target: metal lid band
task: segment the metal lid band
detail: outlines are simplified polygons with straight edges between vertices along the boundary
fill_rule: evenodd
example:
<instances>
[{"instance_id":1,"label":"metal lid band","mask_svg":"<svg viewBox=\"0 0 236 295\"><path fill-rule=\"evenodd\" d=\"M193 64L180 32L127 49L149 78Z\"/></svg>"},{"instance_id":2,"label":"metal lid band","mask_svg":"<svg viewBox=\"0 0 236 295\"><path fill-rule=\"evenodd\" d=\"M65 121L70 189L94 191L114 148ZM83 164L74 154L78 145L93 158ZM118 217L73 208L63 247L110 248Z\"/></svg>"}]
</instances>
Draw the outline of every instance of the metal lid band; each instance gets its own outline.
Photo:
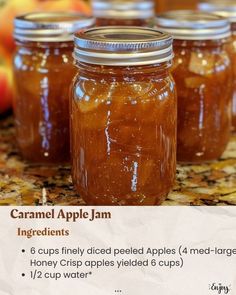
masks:
<instances>
[{"instance_id":1,"label":"metal lid band","mask_svg":"<svg viewBox=\"0 0 236 295\"><path fill-rule=\"evenodd\" d=\"M151 0L141 0L133 1L127 0L129 1L119 0L109 0L111 1L103 0L93 0L92 3L93 11L93 15L98 18L104 18L127 19L141 19L150 18L154 17L154 2Z\"/></svg>"},{"instance_id":2,"label":"metal lid band","mask_svg":"<svg viewBox=\"0 0 236 295\"><path fill-rule=\"evenodd\" d=\"M89 18L85 16L78 13L48 12L49 13L41 12L31 13L20 16L15 18L14 25L14 35L15 39L21 41L44 42L60 42L73 41L73 34L77 31L81 29L89 27L93 25L95 21L93 18Z\"/></svg>"},{"instance_id":3,"label":"metal lid band","mask_svg":"<svg viewBox=\"0 0 236 295\"><path fill-rule=\"evenodd\" d=\"M168 34L149 28L112 26L114 27L102 27L86 30L75 35L75 47L74 56L76 60L83 62L94 64L120 66L154 64L169 61L173 58L172 37Z\"/></svg>"},{"instance_id":4,"label":"metal lid band","mask_svg":"<svg viewBox=\"0 0 236 295\"><path fill-rule=\"evenodd\" d=\"M208 13L196 11L172 11L165 13L161 14L156 17L156 24L157 28L173 35L174 39L185 40L215 40L222 39L230 37L231 33L230 28L230 24L228 20L216 15Z\"/></svg>"},{"instance_id":5,"label":"metal lid band","mask_svg":"<svg viewBox=\"0 0 236 295\"><path fill-rule=\"evenodd\" d=\"M211 1L207 2L200 2L198 5L199 10L200 10L213 13L222 17L226 18L232 23L236 23L236 3L233 1Z\"/></svg>"}]
</instances>

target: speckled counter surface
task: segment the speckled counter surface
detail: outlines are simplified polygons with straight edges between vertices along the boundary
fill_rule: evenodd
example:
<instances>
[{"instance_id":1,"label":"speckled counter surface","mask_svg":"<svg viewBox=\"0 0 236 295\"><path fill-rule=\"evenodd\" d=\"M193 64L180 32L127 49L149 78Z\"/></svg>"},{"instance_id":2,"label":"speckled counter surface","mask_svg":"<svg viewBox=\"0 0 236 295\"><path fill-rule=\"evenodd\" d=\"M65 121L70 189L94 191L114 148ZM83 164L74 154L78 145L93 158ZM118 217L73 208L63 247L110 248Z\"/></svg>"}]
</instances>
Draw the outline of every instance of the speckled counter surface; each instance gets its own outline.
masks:
<instances>
[{"instance_id":1,"label":"speckled counter surface","mask_svg":"<svg viewBox=\"0 0 236 295\"><path fill-rule=\"evenodd\" d=\"M70 174L70 167L48 167L34 166L23 162L19 156L15 144L15 133L12 116L0 119L0 205L85 205L79 197L73 190ZM176 185L172 193L171 192L163 205L236 205L236 137L233 137L229 145L227 150L220 161L209 164L178 166Z\"/></svg>"}]
</instances>

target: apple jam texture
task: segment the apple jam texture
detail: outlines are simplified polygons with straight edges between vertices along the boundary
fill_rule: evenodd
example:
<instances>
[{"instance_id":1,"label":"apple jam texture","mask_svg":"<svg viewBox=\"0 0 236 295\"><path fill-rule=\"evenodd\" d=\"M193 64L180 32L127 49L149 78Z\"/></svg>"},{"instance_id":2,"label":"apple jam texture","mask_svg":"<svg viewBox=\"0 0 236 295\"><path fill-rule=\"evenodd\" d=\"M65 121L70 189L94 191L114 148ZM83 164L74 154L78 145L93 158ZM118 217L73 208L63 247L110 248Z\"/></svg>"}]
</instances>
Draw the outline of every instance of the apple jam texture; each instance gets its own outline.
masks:
<instances>
[{"instance_id":1,"label":"apple jam texture","mask_svg":"<svg viewBox=\"0 0 236 295\"><path fill-rule=\"evenodd\" d=\"M15 36L17 47L14 59L14 79L15 87L14 110L17 134L17 140L20 151L24 159L36 163L55 164L66 163L70 161L69 115L69 88L76 71L73 61L72 55L74 46L73 41L73 32L79 28L87 26L93 19L88 19L76 13L32 13L16 18L15 23Z\"/></svg>"},{"instance_id":2,"label":"apple jam texture","mask_svg":"<svg viewBox=\"0 0 236 295\"><path fill-rule=\"evenodd\" d=\"M232 123L233 131L236 132L236 35L235 33L232 37L232 62L234 78L233 85L233 96L232 113ZM236 23L235 25L235 32L236 30Z\"/></svg>"},{"instance_id":3,"label":"apple jam texture","mask_svg":"<svg viewBox=\"0 0 236 295\"><path fill-rule=\"evenodd\" d=\"M72 130L73 178L77 189L88 204L110 205L114 204L127 205L148 205L159 204L168 193L174 184L176 157L175 153L176 139L175 129L176 121L176 100L173 80L165 71L158 67L154 69L146 68L107 68L93 66L88 74L85 64L80 70L80 78L76 81L72 109ZM151 69L152 73L148 73Z\"/></svg>"},{"instance_id":4,"label":"apple jam texture","mask_svg":"<svg viewBox=\"0 0 236 295\"><path fill-rule=\"evenodd\" d=\"M215 160L221 156L225 149L230 137L231 120L232 80L232 75L229 57L227 54L221 41L186 41L174 40L174 46L175 56L174 61L174 65L172 74L176 82L178 95L178 114L177 159L184 162L195 162Z\"/></svg>"},{"instance_id":5,"label":"apple jam texture","mask_svg":"<svg viewBox=\"0 0 236 295\"><path fill-rule=\"evenodd\" d=\"M233 34L232 33L231 41L228 45L227 47L231 60L232 67L233 73L233 92L232 111L232 128L233 132L236 132L236 23L233 23L231 26ZM236 16L236 5L235 7L235 16ZM236 17L235 17L235 21L236 21Z\"/></svg>"},{"instance_id":6,"label":"apple jam texture","mask_svg":"<svg viewBox=\"0 0 236 295\"><path fill-rule=\"evenodd\" d=\"M140 38L160 38L161 34L154 30L144 29L133 27L115 27L91 30L92 37L99 42L100 30L101 35L113 39L107 46L106 41L99 43L96 48L108 48L102 60L89 59L87 64L83 59L83 55L78 55L79 74L74 82L73 89L71 126L72 144L72 174L75 187L87 204L94 205L153 205L160 204L165 198L174 185L176 166L176 141L177 113L175 85L169 70L171 65L172 51L166 55L167 61L155 64L146 65L142 59L144 65L135 65L143 55L143 51L139 52L142 47L148 48L149 41L141 43L139 47L133 41ZM108 50L123 47L122 57L110 61L114 55ZM159 47L151 44L150 47L156 56L156 60L160 59L157 51ZM136 46L138 51L129 55L129 49ZM168 40L168 46L172 44L171 38L168 34ZM123 35L125 40L132 40L123 44ZM115 67L104 63L115 63ZM93 61L102 63L93 65ZM128 65L119 65L124 62ZM114 43L117 39L122 41Z\"/></svg>"},{"instance_id":7,"label":"apple jam texture","mask_svg":"<svg viewBox=\"0 0 236 295\"><path fill-rule=\"evenodd\" d=\"M207 2L203 2L199 4L199 9L204 11L208 11L220 16L221 16L229 20L231 24L231 31L232 33L231 40L232 41L227 44L227 48L231 59L233 71L233 91L232 112L232 129L235 133L236 131L236 6L234 1L232 0L212 1L208 0Z\"/></svg>"},{"instance_id":8,"label":"apple jam texture","mask_svg":"<svg viewBox=\"0 0 236 295\"><path fill-rule=\"evenodd\" d=\"M75 74L75 70L72 58L73 42L60 44L56 43L44 45L40 47L33 44L24 44L19 47L14 59L14 71L16 95L14 101L14 109L18 144L23 157L28 160L35 162L69 162L69 102L68 98L69 86Z\"/></svg>"},{"instance_id":9,"label":"apple jam texture","mask_svg":"<svg viewBox=\"0 0 236 295\"><path fill-rule=\"evenodd\" d=\"M177 86L178 114L177 143L177 160L183 162L192 163L216 160L221 156L225 149L230 138L232 111L232 69L227 47L231 34L229 21L221 16L204 12L180 10L163 13L157 16L156 21L157 27L161 30L168 33L172 32L174 41L174 65L172 73Z\"/></svg>"}]
</instances>

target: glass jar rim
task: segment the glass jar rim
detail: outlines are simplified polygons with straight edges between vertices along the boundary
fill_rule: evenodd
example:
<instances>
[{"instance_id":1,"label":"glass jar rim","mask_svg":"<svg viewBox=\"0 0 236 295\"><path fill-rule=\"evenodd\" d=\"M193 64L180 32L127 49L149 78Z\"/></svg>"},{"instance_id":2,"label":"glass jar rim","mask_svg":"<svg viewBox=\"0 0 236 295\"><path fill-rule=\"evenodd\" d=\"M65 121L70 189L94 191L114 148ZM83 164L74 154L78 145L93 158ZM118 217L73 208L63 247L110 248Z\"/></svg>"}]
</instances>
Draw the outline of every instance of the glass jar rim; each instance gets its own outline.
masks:
<instances>
[{"instance_id":1,"label":"glass jar rim","mask_svg":"<svg viewBox=\"0 0 236 295\"><path fill-rule=\"evenodd\" d=\"M232 25L232 23L236 23L236 4L234 7L230 7L222 9L216 9L213 11L211 12L217 15L221 16L228 19Z\"/></svg>"},{"instance_id":2,"label":"glass jar rim","mask_svg":"<svg viewBox=\"0 0 236 295\"><path fill-rule=\"evenodd\" d=\"M73 41L73 34L77 31L84 28L91 26L95 23L95 19L91 17L88 17L80 13L72 12L35 12L22 15L15 18L14 23L14 36L15 40L21 41L44 42L60 42Z\"/></svg>"},{"instance_id":3,"label":"glass jar rim","mask_svg":"<svg viewBox=\"0 0 236 295\"><path fill-rule=\"evenodd\" d=\"M153 0L138 0L134 1L128 0L129 1L119 0L93 0L92 2L93 14L95 17L100 18L104 18L127 19L142 19L154 17L154 4Z\"/></svg>"},{"instance_id":4,"label":"glass jar rim","mask_svg":"<svg viewBox=\"0 0 236 295\"><path fill-rule=\"evenodd\" d=\"M224 2L219 2L221 3L215 2L200 2L198 6L199 8L199 10L203 11L210 12L223 17L229 20L231 24L232 23L236 23L236 3L231 1L226 1Z\"/></svg>"},{"instance_id":5,"label":"glass jar rim","mask_svg":"<svg viewBox=\"0 0 236 295\"><path fill-rule=\"evenodd\" d=\"M216 9L217 8L222 9L235 7L236 5L235 1L233 0L203 0L199 2L198 5L199 10L206 11L211 11Z\"/></svg>"},{"instance_id":6,"label":"glass jar rim","mask_svg":"<svg viewBox=\"0 0 236 295\"><path fill-rule=\"evenodd\" d=\"M167 62L173 58L173 50L172 46L173 40L169 34L150 28L145 28L130 26L112 26L110 27L99 27L81 31L75 34L75 43L74 58L79 61L94 64L120 66L144 65Z\"/></svg>"},{"instance_id":7,"label":"glass jar rim","mask_svg":"<svg viewBox=\"0 0 236 295\"><path fill-rule=\"evenodd\" d=\"M229 21L221 16L210 13L198 11L190 10L180 10L176 11L171 11L161 14L157 15L156 20L156 24L157 28L165 32L172 34L174 39L187 40L211 40L224 39L230 37L231 33Z\"/></svg>"}]
</instances>

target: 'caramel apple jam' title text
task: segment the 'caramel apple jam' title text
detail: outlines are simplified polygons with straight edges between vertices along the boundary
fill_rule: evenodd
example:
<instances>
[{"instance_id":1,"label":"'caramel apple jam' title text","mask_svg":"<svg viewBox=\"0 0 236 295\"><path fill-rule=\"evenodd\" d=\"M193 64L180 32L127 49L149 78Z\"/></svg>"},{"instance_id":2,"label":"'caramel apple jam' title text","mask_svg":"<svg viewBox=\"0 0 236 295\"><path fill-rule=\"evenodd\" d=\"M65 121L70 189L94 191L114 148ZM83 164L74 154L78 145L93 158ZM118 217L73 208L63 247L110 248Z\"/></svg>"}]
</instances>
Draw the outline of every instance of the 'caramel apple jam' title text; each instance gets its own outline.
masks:
<instances>
[{"instance_id":1,"label":"'caramel apple jam' title text","mask_svg":"<svg viewBox=\"0 0 236 295\"><path fill-rule=\"evenodd\" d=\"M22 211L18 209L14 209L9 212L12 219L61 219L66 221L67 222L75 222L79 220L84 220L93 221L99 219L111 219L112 217L111 212L100 211L95 209L92 209L88 211L83 209L80 209L76 211L68 211L64 209L52 209L45 211Z\"/></svg>"}]
</instances>

